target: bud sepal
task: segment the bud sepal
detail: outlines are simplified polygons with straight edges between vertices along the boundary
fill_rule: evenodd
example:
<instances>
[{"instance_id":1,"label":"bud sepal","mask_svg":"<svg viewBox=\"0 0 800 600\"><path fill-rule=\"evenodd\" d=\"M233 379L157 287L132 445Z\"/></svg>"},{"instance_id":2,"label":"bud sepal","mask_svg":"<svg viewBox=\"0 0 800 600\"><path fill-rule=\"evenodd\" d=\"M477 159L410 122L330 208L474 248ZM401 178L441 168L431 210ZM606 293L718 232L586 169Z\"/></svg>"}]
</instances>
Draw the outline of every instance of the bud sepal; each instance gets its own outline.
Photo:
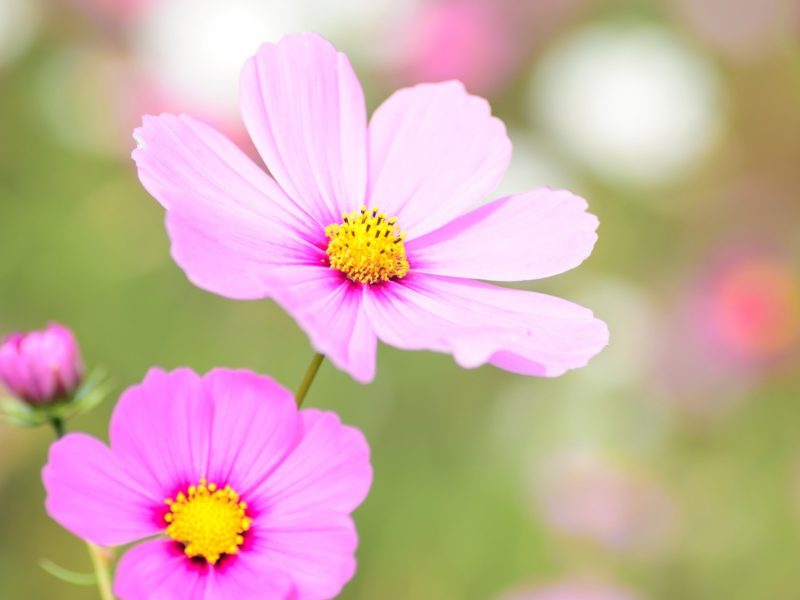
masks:
<instances>
[{"instance_id":1,"label":"bud sepal","mask_svg":"<svg viewBox=\"0 0 800 600\"><path fill-rule=\"evenodd\" d=\"M89 412L103 402L113 389L113 383L108 379L104 369L98 368L93 371L73 393L49 404L32 404L14 397L0 397L0 415L6 421L13 425L21 427L35 427L51 423L55 421L66 421L76 416Z\"/></svg>"}]
</instances>

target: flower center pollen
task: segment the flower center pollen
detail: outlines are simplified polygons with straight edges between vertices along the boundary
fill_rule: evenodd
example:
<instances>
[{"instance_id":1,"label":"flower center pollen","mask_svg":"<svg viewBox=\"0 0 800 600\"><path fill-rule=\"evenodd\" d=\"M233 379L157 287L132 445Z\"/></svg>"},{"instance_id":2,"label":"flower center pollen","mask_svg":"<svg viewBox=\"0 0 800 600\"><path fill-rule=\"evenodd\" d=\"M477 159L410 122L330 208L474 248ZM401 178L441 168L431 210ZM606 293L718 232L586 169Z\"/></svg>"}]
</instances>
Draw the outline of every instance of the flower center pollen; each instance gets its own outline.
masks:
<instances>
[{"instance_id":1,"label":"flower center pollen","mask_svg":"<svg viewBox=\"0 0 800 600\"><path fill-rule=\"evenodd\" d=\"M326 252L331 267L341 271L352 281L364 284L370 284L402 278L409 272L409 265L405 255L404 241L406 234L399 229L396 217L389 218L377 208L369 209L362 205L361 210L342 215L342 223L329 225L325 230L325 234L329 241Z\"/></svg>"},{"instance_id":2,"label":"flower center pollen","mask_svg":"<svg viewBox=\"0 0 800 600\"><path fill-rule=\"evenodd\" d=\"M209 483L202 477L199 484L189 486L185 493L180 491L175 498L164 500L169 507L169 512L165 514L164 519L168 525L165 533L171 538L183 544L186 556L190 558L203 557L210 564L215 564L223 554L236 554L244 541L243 535L250 527L252 521L246 514L247 506L229 484L220 489L215 483Z\"/></svg>"}]
</instances>

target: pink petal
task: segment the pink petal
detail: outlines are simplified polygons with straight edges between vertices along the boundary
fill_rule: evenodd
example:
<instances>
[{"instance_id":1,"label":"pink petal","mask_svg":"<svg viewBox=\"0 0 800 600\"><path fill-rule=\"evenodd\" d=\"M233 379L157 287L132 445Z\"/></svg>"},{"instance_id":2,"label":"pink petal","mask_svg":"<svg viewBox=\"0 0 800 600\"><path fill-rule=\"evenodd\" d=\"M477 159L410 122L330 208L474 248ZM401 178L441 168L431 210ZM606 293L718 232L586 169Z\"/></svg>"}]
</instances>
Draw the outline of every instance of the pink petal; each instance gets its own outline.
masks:
<instances>
[{"instance_id":1,"label":"pink petal","mask_svg":"<svg viewBox=\"0 0 800 600\"><path fill-rule=\"evenodd\" d=\"M276 565L291 573L295 581L300 598L331 598L336 596L355 571L354 553L357 543L357 535L349 515L366 497L372 481L372 470L369 460L369 448L364 437L358 430L343 425L334 413L305 409L302 414L304 435L302 441L261 487L255 507L264 511L258 523L259 531L255 545Z\"/></svg>"},{"instance_id":2,"label":"pink petal","mask_svg":"<svg viewBox=\"0 0 800 600\"><path fill-rule=\"evenodd\" d=\"M116 569L114 583L114 594L122 600L169 600L181 598L203 600L205 593L204 569L190 562L177 544L166 540L153 540L134 546L122 556Z\"/></svg>"},{"instance_id":3,"label":"pink petal","mask_svg":"<svg viewBox=\"0 0 800 600\"><path fill-rule=\"evenodd\" d=\"M511 158L511 145L502 122L491 116L489 104L483 99L468 94L461 83L452 81L438 84L424 84L400 90L387 99L374 113L369 125L369 161L368 204L379 208L389 216L398 216L401 229L409 233L409 240L436 229L473 206L494 189L504 174Z\"/></svg>"},{"instance_id":4,"label":"pink petal","mask_svg":"<svg viewBox=\"0 0 800 600\"><path fill-rule=\"evenodd\" d=\"M128 388L122 395L114 411L110 425L111 446L115 455L137 481L158 493L160 504L188 485L197 483L201 477L208 475L209 461L209 444L214 416L214 403L201 383L201 378L189 369L179 369L169 373L153 368L141 384Z\"/></svg>"},{"instance_id":5,"label":"pink petal","mask_svg":"<svg viewBox=\"0 0 800 600\"><path fill-rule=\"evenodd\" d=\"M407 243L407 252L415 272L500 281L518 281L547 277L574 268L589 256L596 240L597 217L585 211L588 206L585 200L567 191L553 191L546 187L527 193L504 198L483 206L420 238Z\"/></svg>"},{"instance_id":6,"label":"pink petal","mask_svg":"<svg viewBox=\"0 0 800 600\"><path fill-rule=\"evenodd\" d=\"M462 367L473 368L488 363L516 373L541 376L558 376L571 369L583 366L608 343L608 332L604 322L594 318L589 310L559 298L533 292L503 288L468 280L429 275L411 274L399 282L390 282L366 295L364 305L371 323L381 340L403 349L424 349L450 353Z\"/></svg>"},{"instance_id":7,"label":"pink petal","mask_svg":"<svg viewBox=\"0 0 800 600\"><path fill-rule=\"evenodd\" d=\"M253 550L264 556L268 563L290 575L295 585L298 600L325 600L337 597L345 585L355 573L356 561L354 554L358 540L353 520L348 516L331 512L319 512L293 521L285 520L265 530L255 542Z\"/></svg>"},{"instance_id":8,"label":"pink petal","mask_svg":"<svg viewBox=\"0 0 800 600\"><path fill-rule=\"evenodd\" d=\"M341 220L341 214L354 209L364 203L366 184L366 107L361 87L346 56L338 51L326 40L315 34L299 34L284 37L276 44L264 44L243 69L240 92L242 113L247 129L270 171L289 196L323 227Z\"/></svg>"},{"instance_id":9,"label":"pink petal","mask_svg":"<svg viewBox=\"0 0 800 600\"><path fill-rule=\"evenodd\" d=\"M78 433L68 435L51 446L47 465L43 468L43 482L47 492L46 509L50 516L69 531L79 537L101 545L112 546L124 544L159 533L162 529L157 514L163 499L128 474L125 463L112 454L109 448L94 438Z\"/></svg>"},{"instance_id":10,"label":"pink petal","mask_svg":"<svg viewBox=\"0 0 800 600\"><path fill-rule=\"evenodd\" d=\"M165 114L158 117L145 117L143 126L134 132L139 146L133 153L143 186L168 210L167 225L173 245L172 252L175 259L195 284L212 292L236 299L255 299L272 295L267 279L272 265L314 262L321 251L318 246L324 242L324 232L306 217L269 176L217 131L185 115L180 117Z\"/></svg>"},{"instance_id":11,"label":"pink petal","mask_svg":"<svg viewBox=\"0 0 800 600\"><path fill-rule=\"evenodd\" d=\"M231 484L237 492L246 497L248 490L261 483L295 446L301 438L301 424L293 394L270 378L245 371L215 369L203 378L206 393L210 403L213 416L210 437L209 465L206 475L210 480L219 484Z\"/></svg>"},{"instance_id":12,"label":"pink petal","mask_svg":"<svg viewBox=\"0 0 800 600\"><path fill-rule=\"evenodd\" d=\"M202 600L295 600L299 598L293 579L293 574L283 571L279 565L273 564L269 556L254 547L244 546L236 556L228 558L229 563L223 563L209 577L206 584L206 594ZM181 600L185 597L180 595Z\"/></svg>"},{"instance_id":13,"label":"pink petal","mask_svg":"<svg viewBox=\"0 0 800 600\"><path fill-rule=\"evenodd\" d=\"M26 335L20 344L20 354L27 359L27 366L32 376L31 381L31 387L38 391L39 397L44 400L50 399L55 396L58 381L54 374L54 369L48 358L48 345L47 334L42 331L33 331Z\"/></svg>"},{"instance_id":14,"label":"pink petal","mask_svg":"<svg viewBox=\"0 0 800 600\"><path fill-rule=\"evenodd\" d=\"M281 293L276 299L287 312L292 315L309 337L315 350L326 355L336 367L347 372L361 383L367 383L374 378L377 347L377 338L362 309L362 286L351 282L339 272L324 266L317 267L287 268L275 280L281 282Z\"/></svg>"},{"instance_id":15,"label":"pink petal","mask_svg":"<svg viewBox=\"0 0 800 600\"><path fill-rule=\"evenodd\" d=\"M363 501L369 490L372 479L369 447L362 433L355 428L343 425L336 413L308 409L301 411L303 433L301 441L262 485L258 492L266 495L271 516L299 514L330 510L349 514Z\"/></svg>"},{"instance_id":16,"label":"pink petal","mask_svg":"<svg viewBox=\"0 0 800 600\"><path fill-rule=\"evenodd\" d=\"M114 583L114 593L123 600L228 600L234 598L241 600L288 600L294 597L289 578L280 571L265 563L257 553L243 549L240 554L226 559L215 567L189 561L178 544L165 540L154 540L135 546L124 554L117 568Z\"/></svg>"}]
</instances>

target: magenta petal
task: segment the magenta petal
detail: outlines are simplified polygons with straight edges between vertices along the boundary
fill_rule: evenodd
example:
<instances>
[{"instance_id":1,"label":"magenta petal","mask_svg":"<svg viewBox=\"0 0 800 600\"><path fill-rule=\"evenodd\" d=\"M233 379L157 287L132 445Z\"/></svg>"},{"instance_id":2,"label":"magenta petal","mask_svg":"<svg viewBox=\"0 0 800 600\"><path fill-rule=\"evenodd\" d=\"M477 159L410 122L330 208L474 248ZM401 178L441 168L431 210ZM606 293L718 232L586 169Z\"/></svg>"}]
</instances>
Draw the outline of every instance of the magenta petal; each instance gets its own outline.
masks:
<instances>
[{"instance_id":1,"label":"magenta petal","mask_svg":"<svg viewBox=\"0 0 800 600\"><path fill-rule=\"evenodd\" d=\"M201 600L205 598L205 580L203 576L203 569L194 566L171 540L153 540L134 546L122 556L116 569L114 583L114 594L122 600L176 600L180 598Z\"/></svg>"},{"instance_id":2,"label":"magenta petal","mask_svg":"<svg viewBox=\"0 0 800 600\"><path fill-rule=\"evenodd\" d=\"M269 564L290 573L296 587L297 599L302 600L326 600L337 597L347 582L353 577L356 567L355 551L358 541L355 525L349 516L332 512L320 512L295 519L283 518L265 530L255 543L254 550L265 557Z\"/></svg>"},{"instance_id":3,"label":"magenta petal","mask_svg":"<svg viewBox=\"0 0 800 600\"><path fill-rule=\"evenodd\" d=\"M366 111L362 89L346 56L338 51L326 40L315 34L298 34L284 37L276 44L264 44L243 69L240 94L242 115L250 135L269 169L283 189L314 219L323 226L340 221L343 212L348 212L363 204L365 199L367 154Z\"/></svg>"},{"instance_id":4,"label":"magenta petal","mask_svg":"<svg viewBox=\"0 0 800 600\"><path fill-rule=\"evenodd\" d=\"M343 425L336 413L307 409L300 412L303 425L302 440L263 484L258 493L264 493L270 508L270 516L297 514L331 510L348 514L364 500L370 487L372 479L369 447L362 433L355 428Z\"/></svg>"},{"instance_id":5,"label":"magenta petal","mask_svg":"<svg viewBox=\"0 0 800 600\"><path fill-rule=\"evenodd\" d=\"M354 554L358 538L349 513L363 501L371 485L372 475L367 442L358 430L343 425L336 414L314 410L303 410L302 414L304 435L302 441L261 487L256 507L265 507L256 540L258 549L269 557L269 561L291 573L297 586L299 599L333 598L353 575L355 568Z\"/></svg>"},{"instance_id":6,"label":"magenta petal","mask_svg":"<svg viewBox=\"0 0 800 600\"><path fill-rule=\"evenodd\" d=\"M488 363L516 373L541 376L558 376L568 370L583 366L608 343L608 330L603 322L593 317L591 311L562 299L534 292L503 288L469 280L427 275L411 274L398 283L391 282L365 296L365 306L371 323L381 340L403 349L423 349L451 353L462 367L473 368Z\"/></svg>"},{"instance_id":7,"label":"magenta petal","mask_svg":"<svg viewBox=\"0 0 800 600\"><path fill-rule=\"evenodd\" d=\"M244 551L215 568L191 562L174 542L163 540L154 540L137 545L124 554L117 568L114 583L114 593L123 600L286 600L295 597L288 577L279 570L262 562L257 554Z\"/></svg>"},{"instance_id":8,"label":"magenta petal","mask_svg":"<svg viewBox=\"0 0 800 600\"><path fill-rule=\"evenodd\" d=\"M172 243L172 252L176 261L196 285L218 294L237 299L253 299L271 296L271 288L267 282L270 269L273 265L313 262L320 251L317 246L324 237L319 226L311 222L267 174L222 135L211 128L186 116L145 117L143 126L134 133L139 145L133 154L142 184L168 211L167 223Z\"/></svg>"},{"instance_id":9,"label":"magenta petal","mask_svg":"<svg viewBox=\"0 0 800 600\"><path fill-rule=\"evenodd\" d=\"M245 371L215 369L205 376L203 380L213 413L210 439L209 467L204 475L211 481L221 485L230 484L243 496L247 496L248 490L261 483L295 446L302 436L301 424L293 394L270 378Z\"/></svg>"},{"instance_id":10,"label":"magenta petal","mask_svg":"<svg viewBox=\"0 0 800 600\"><path fill-rule=\"evenodd\" d=\"M282 269L281 276L276 276L276 281L280 281L281 293L275 298L287 312L292 315L309 337L316 351L325 354L336 367L350 373L358 382L367 383L374 378L377 347L377 338L362 309L362 286L348 281L341 273L324 266Z\"/></svg>"},{"instance_id":11,"label":"magenta petal","mask_svg":"<svg viewBox=\"0 0 800 600\"><path fill-rule=\"evenodd\" d=\"M585 200L567 191L558 191L542 188L531 192L504 198L483 206L420 238L409 241L407 250L415 272L500 281L517 281L547 277L574 268L589 256L597 239L598 218L586 212L587 204Z\"/></svg>"},{"instance_id":12,"label":"magenta petal","mask_svg":"<svg viewBox=\"0 0 800 600\"><path fill-rule=\"evenodd\" d=\"M100 545L113 546L127 543L161 532L156 513L164 500L128 475L125 464L114 456L109 448L97 440L83 434L71 434L51 445L47 466L43 470L43 481L47 493L46 508L49 515L60 524L75 535Z\"/></svg>"},{"instance_id":13,"label":"magenta petal","mask_svg":"<svg viewBox=\"0 0 800 600\"><path fill-rule=\"evenodd\" d=\"M389 216L398 216L400 226L412 239L436 229L472 207L494 189L506 171L511 157L511 145L502 122L492 116L487 100L468 94L460 82L425 84L397 91L376 110L369 124L369 165L368 204L379 208Z\"/></svg>"},{"instance_id":14,"label":"magenta petal","mask_svg":"<svg viewBox=\"0 0 800 600\"><path fill-rule=\"evenodd\" d=\"M19 399L35 404L52 402L73 394L80 382L83 372L83 365L75 336L69 329L56 323L51 323L46 328L25 333L13 333L0 343L0 386L5 386L11 394Z\"/></svg>"},{"instance_id":15,"label":"magenta petal","mask_svg":"<svg viewBox=\"0 0 800 600\"><path fill-rule=\"evenodd\" d=\"M254 546L245 547L235 556L230 558L211 574L206 583L206 594L202 600L295 600L299 598L292 573L288 573L271 561L269 556Z\"/></svg>"},{"instance_id":16,"label":"magenta petal","mask_svg":"<svg viewBox=\"0 0 800 600\"><path fill-rule=\"evenodd\" d=\"M128 388L122 395L111 418L110 435L112 450L133 476L160 494L159 504L186 486L197 483L201 477L207 476L209 464L209 439L211 435L213 419L213 401L202 385L200 377L189 369L180 369L167 373L157 369L151 369L141 384Z\"/></svg>"}]
</instances>

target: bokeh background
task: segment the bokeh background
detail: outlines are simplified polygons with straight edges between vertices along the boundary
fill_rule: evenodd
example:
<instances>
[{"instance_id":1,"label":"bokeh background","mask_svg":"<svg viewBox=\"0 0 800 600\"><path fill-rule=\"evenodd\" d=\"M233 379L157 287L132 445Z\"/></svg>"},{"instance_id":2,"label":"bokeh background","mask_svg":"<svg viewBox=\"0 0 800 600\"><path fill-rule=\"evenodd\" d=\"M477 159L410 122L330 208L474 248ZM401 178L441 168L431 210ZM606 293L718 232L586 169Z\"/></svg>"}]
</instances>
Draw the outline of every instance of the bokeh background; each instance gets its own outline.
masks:
<instances>
[{"instance_id":1,"label":"bokeh background","mask_svg":"<svg viewBox=\"0 0 800 600\"><path fill-rule=\"evenodd\" d=\"M318 30L351 56L373 110L393 89L413 82L455 78L491 100L494 112L507 123L516 153L499 195L542 185L567 187L586 197L602 223L594 255L574 272L525 286L562 295L592 307L611 327L612 343L589 367L554 380L527 379L489 368L460 370L448 356L380 348L377 380L362 387L326 363L307 404L334 409L366 433L373 448L375 488L357 515L361 538L358 573L341 596L346 599L485 600L797 600L800 595L800 6L796 0L301 0L0 0L0 335L58 320L76 329L88 365L104 365L120 388L139 380L150 365L233 366L265 371L294 388L312 355L306 337L272 302L233 302L193 288L169 257L162 211L138 184L131 160L131 131L144 113L188 112L214 124L247 148L236 105L238 69L259 44L293 31ZM38 566L45 558L77 571L90 570L83 546L44 515L39 475L52 432L0 427L0 599L95 598L94 588L63 585ZM104 438L113 400L68 425Z\"/></svg>"}]
</instances>

